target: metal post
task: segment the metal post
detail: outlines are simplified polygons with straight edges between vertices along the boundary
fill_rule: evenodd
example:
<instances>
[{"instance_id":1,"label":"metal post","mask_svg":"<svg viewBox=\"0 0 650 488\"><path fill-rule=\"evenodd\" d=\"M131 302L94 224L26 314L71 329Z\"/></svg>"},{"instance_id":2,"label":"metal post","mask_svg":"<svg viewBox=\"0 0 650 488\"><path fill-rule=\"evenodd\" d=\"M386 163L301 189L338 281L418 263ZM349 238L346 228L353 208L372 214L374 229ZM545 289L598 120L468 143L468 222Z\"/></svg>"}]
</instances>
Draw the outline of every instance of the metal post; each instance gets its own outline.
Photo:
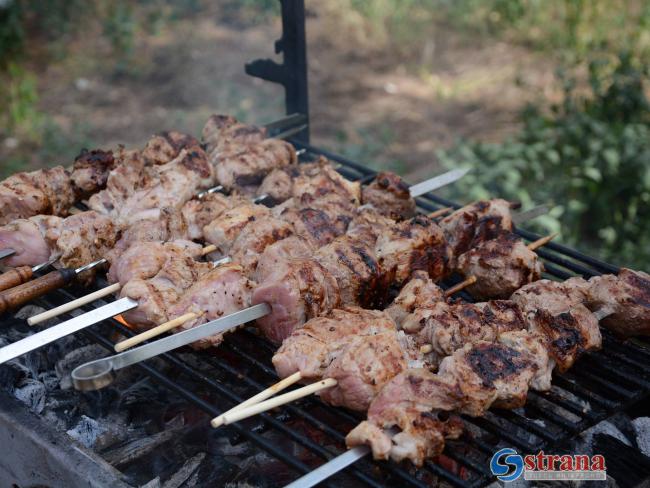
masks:
<instances>
[{"instance_id":1,"label":"metal post","mask_svg":"<svg viewBox=\"0 0 650 488\"><path fill-rule=\"evenodd\" d=\"M281 4L283 33L281 38L275 42L275 52L283 55L283 63L280 64L270 59L259 59L246 64L245 68L246 74L283 85L285 89L286 114L300 113L304 115L308 121L309 115L307 65L304 0L280 0ZM293 137L302 142L309 142L309 126L297 134Z\"/></svg>"}]
</instances>

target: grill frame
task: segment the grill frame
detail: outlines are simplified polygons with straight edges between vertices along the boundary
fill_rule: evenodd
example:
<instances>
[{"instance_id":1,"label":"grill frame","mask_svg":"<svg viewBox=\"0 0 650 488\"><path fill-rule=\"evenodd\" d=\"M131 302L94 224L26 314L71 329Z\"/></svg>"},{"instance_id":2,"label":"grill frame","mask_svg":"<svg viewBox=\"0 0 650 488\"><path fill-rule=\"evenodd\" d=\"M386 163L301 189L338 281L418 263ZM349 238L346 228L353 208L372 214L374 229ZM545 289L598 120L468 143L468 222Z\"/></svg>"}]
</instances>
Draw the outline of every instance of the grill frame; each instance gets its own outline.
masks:
<instances>
[{"instance_id":1,"label":"grill frame","mask_svg":"<svg viewBox=\"0 0 650 488\"><path fill-rule=\"evenodd\" d=\"M486 418L472 419L464 418L464 422L483 435L465 434L460 440L449 442L444 454L448 459L444 465L429 461L418 471L406 464L378 463L367 458L359 461L326 483L337 487L345 479L351 479L361 486L379 487L392 485L424 487L439 479L458 487L479 488L494 480L489 471L489 459L498 448L506 445L515 447L527 453L557 447L589 427L630 406L650 397L650 345L644 341L620 343L607 331L603 329L604 347L602 351L586 354L566 374L553 376L553 390L548 394L531 391L524 412L544 418L545 428L518 412L493 410ZM362 417L344 410L326 406L316 398L308 398L227 428L235 437L248 440L295 471L297 478L344 451L344 434ZM273 345L248 329L228 335L223 345L209 353L193 352L219 376L225 375L232 379L225 384L212 380L180 357L189 351L185 348L159 356L178 374L185 375L220 399L219 403L212 404L150 364L137 364L138 368L162 386L176 393L211 417L218 415L277 380L270 361ZM562 279L579 274L587 278L619 268L554 242L541 254L551 278ZM356 162L294 139L296 147L306 149L304 160L310 160L322 155L338 163L338 171L349 180L371 182L377 173ZM113 318L82 332L95 342L110 350L114 347L110 338L115 328L128 337L135 334ZM313 462L307 463L264 436L270 433L283 436L308 451ZM446 206L460 207L457 203L428 194L417 199L418 207L427 212ZM40 305L49 308L76 297L72 289L62 289L40 299ZM574 423L548 409L549 404L572 413L579 418ZM234 382L247 383L246 395L238 395L233 389ZM537 239L539 235L518 229L519 236L530 241ZM108 302L100 300L84 307L85 312ZM96 278L94 287L106 286L104 278ZM321 442L312 439L314 432L318 432ZM449 469L450 462L456 463L457 469ZM572 394L579 400L567 398Z\"/></svg>"}]
</instances>

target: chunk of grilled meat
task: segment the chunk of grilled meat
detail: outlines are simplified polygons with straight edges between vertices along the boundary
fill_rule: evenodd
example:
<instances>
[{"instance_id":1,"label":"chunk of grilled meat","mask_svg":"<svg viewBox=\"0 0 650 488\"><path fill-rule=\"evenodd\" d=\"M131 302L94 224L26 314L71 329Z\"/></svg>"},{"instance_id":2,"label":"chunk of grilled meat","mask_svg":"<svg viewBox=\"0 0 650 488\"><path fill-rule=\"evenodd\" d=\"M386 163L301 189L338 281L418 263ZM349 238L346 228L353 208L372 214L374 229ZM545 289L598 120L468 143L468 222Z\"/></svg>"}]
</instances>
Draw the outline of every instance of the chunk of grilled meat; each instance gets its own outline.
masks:
<instances>
[{"instance_id":1,"label":"chunk of grilled meat","mask_svg":"<svg viewBox=\"0 0 650 488\"><path fill-rule=\"evenodd\" d=\"M130 281L137 278L145 280L154 277L168 261L176 256L188 255L195 259L201 257L202 245L183 240L175 240L170 242L150 241L144 241L136 242L119 254L109 254L110 269L107 275L109 283L119 283L123 286Z\"/></svg>"},{"instance_id":2,"label":"chunk of grilled meat","mask_svg":"<svg viewBox=\"0 0 650 488\"><path fill-rule=\"evenodd\" d=\"M385 275L382 271L374 254L374 250L366 245L347 236L342 236L335 239L330 243L318 249L314 254L314 258L330 272L337 282L342 303L348 305L360 305L366 308L379 308L384 302L388 285L385 281Z\"/></svg>"},{"instance_id":3,"label":"chunk of grilled meat","mask_svg":"<svg viewBox=\"0 0 650 488\"><path fill-rule=\"evenodd\" d=\"M209 243L217 246L217 251L223 255L229 255L232 244L239 234L244 229L250 224L271 216L270 210L266 207L262 205L255 204L249 201L236 206L224 212L216 219L203 228L204 239Z\"/></svg>"},{"instance_id":4,"label":"chunk of grilled meat","mask_svg":"<svg viewBox=\"0 0 650 488\"><path fill-rule=\"evenodd\" d=\"M18 219L0 228L0 249L12 248L16 253L2 260L2 264L9 267L28 266L34 266L58 258L60 254L56 246L64 219L58 216L46 215L38 215L25 219Z\"/></svg>"},{"instance_id":5,"label":"chunk of grilled meat","mask_svg":"<svg viewBox=\"0 0 650 488\"><path fill-rule=\"evenodd\" d=\"M61 165L53 168L34 171L17 173L9 177L0 183L0 225L5 225L16 219L27 218L40 214L49 215L66 216L69 208L75 201L75 192L69 173Z\"/></svg>"},{"instance_id":6,"label":"chunk of grilled meat","mask_svg":"<svg viewBox=\"0 0 650 488\"><path fill-rule=\"evenodd\" d=\"M448 265L452 259L451 250L446 241L442 230L430 218L423 216L419 216L400 222L388 229L378 237L375 249L378 260L385 273L391 277L390 281L399 286L406 282L415 270L425 270L435 280L442 278L449 272Z\"/></svg>"},{"instance_id":7,"label":"chunk of grilled meat","mask_svg":"<svg viewBox=\"0 0 650 488\"><path fill-rule=\"evenodd\" d=\"M245 194L254 195L256 189L273 169L298 163L295 149L289 142L273 139L266 139L259 142L250 143L244 147L239 147L227 152L220 152L210 160L215 168L217 181L226 188L230 190L237 190Z\"/></svg>"},{"instance_id":8,"label":"chunk of grilled meat","mask_svg":"<svg viewBox=\"0 0 650 488\"><path fill-rule=\"evenodd\" d=\"M301 172L303 167L308 165L298 164L300 165L292 165L274 169L268 173L256 191L256 197L266 196L268 202L276 205L290 199L292 196L294 180Z\"/></svg>"},{"instance_id":9,"label":"chunk of grilled meat","mask_svg":"<svg viewBox=\"0 0 650 488\"><path fill-rule=\"evenodd\" d=\"M60 254L58 264L63 267L76 268L100 259L104 258L113 247L119 237L119 230L108 217L93 211L86 211L71 216L64 219L56 245ZM90 273L85 273L84 278L89 281L94 276Z\"/></svg>"},{"instance_id":10,"label":"chunk of grilled meat","mask_svg":"<svg viewBox=\"0 0 650 488\"><path fill-rule=\"evenodd\" d=\"M249 203L248 199L235 194L227 196L219 193L205 194L201 199L192 199L185 203L181 211L186 224L189 238L195 240L202 240L204 236L203 231L204 227L211 223L225 212L230 209L243 204Z\"/></svg>"},{"instance_id":11,"label":"chunk of grilled meat","mask_svg":"<svg viewBox=\"0 0 650 488\"><path fill-rule=\"evenodd\" d=\"M417 361L418 351L409 348L410 342L405 340L402 333L398 331L394 323L385 312L354 307L334 310L328 315L311 319L302 327L294 331L284 342L272 360L281 378L299 371L304 381L309 382L319 379L332 378L337 380L337 385L319 393L325 402L359 411L366 410L383 385L401 371Z\"/></svg>"},{"instance_id":12,"label":"chunk of grilled meat","mask_svg":"<svg viewBox=\"0 0 650 488\"><path fill-rule=\"evenodd\" d=\"M470 250L458 257L457 270L466 277L475 276L478 280L466 289L477 299L507 298L516 290L528 283L538 280L543 270L543 266L536 253L527 248L523 241L513 234L507 233L493 239L481 242Z\"/></svg>"},{"instance_id":13,"label":"chunk of grilled meat","mask_svg":"<svg viewBox=\"0 0 650 488\"><path fill-rule=\"evenodd\" d=\"M390 315L398 326L402 327L404 320L418 309L428 309L436 306L437 303L445 301L444 293L431 279L426 271L414 271L410 280L404 286L389 307L386 308L386 312Z\"/></svg>"},{"instance_id":14,"label":"chunk of grilled meat","mask_svg":"<svg viewBox=\"0 0 650 488\"><path fill-rule=\"evenodd\" d=\"M207 161L205 153L198 147L189 150L183 149L177 158L170 162L156 167L153 176L150 170L148 178L138 182L136 190L115 206L109 209L104 209L120 226L126 226L138 221L159 218L161 208L169 207L180 210L186 202L193 198L199 191L213 185L213 169Z\"/></svg>"},{"instance_id":15,"label":"chunk of grilled meat","mask_svg":"<svg viewBox=\"0 0 650 488\"><path fill-rule=\"evenodd\" d=\"M541 280L523 287L512 295L511 300L518 304L524 314L528 330L536 333L543 337L550 354L557 364L558 369L562 372L570 368L582 352L590 350L599 349L602 341L597 317L586 308L582 292L579 288L564 283ZM573 281L579 285L578 280Z\"/></svg>"},{"instance_id":16,"label":"chunk of grilled meat","mask_svg":"<svg viewBox=\"0 0 650 488\"><path fill-rule=\"evenodd\" d=\"M592 310L610 314L600 321L605 326L619 335L624 336L650 335L650 275L643 272L622 268L617 275L605 275L591 278L586 292L587 296L587 306Z\"/></svg>"},{"instance_id":17,"label":"chunk of grilled meat","mask_svg":"<svg viewBox=\"0 0 650 488\"><path fill-rule=\"evenodd\" d=\"M426 459L440 454L444 448L445 438L456 438L462 433L462 425L456 417L447 417L446 413L456 409L463 403L463 392L453 379L434 374L426 369L405 369L389 381L371 403L368 412L368 420L363 422L350 432L346 438L346 443L350 448L360 445L370 445L375 459L402 461L409 458L416 466L421 466ZM391 437L383 430L395 426L400 427L401 433Z\"/></svg>"},{"instance_id":18,"label":"chunk of grilled meat","mask_svg":"<svg viewBox=\"0 0 650 488\"><path fill-rule=\"evenodd\" d=\"M123 314L124 319L130 324L138 328L147 328L164 323L175 317L170 313L172 308L187 289L199 280L201 276L213 269L213 264L196 261L191 254L178 249L177 252L169 252L164 263L156 275L147 279L136 278L129 281L122 287L120 293L120 297L128 297L138 302L137 308Z\"/></svg>"},{"instance_id":19,"label":"chunk of grilled meat","mask_svg":"<svg viewBox=\"0 0 650 488\"><path fill-rule=\"evenodd\" d=\"M409 187L397 174L390 172L380 172L376 177L371 184L363 188L362 193L362 200L364 204L370 204L377 209L383 215L395 220L400 220L414 217L416 212L416 205L415 201L411 196Z\"/></svg>"},{"instance_id":20,"label":"chunk of grilled meat","mask_svg":"<svg viewBox=\"0 0 650 488\"><path fill-rule=\"evenodd\" d=\"M493 239L503 232L511 232L513 228L511 213L512 204L499 198L485 201L479 201L461 208L443 219L440 224L451 247L454 256L459 256L469 250L477 244L486 240Z\"/></svg>"},{"instance_id":21,"label":"chunk of grilled meat","mask_svg":"<svg viewBox=\"0 0 650 488\"><path fill-rule=\"evenodd\" d=\"M368 246L375 247L379 236L390 231L395 225L394 220L382 215L371 205L363 205L356 210L347 228L347 235L363 242Z\"/></svg>"},{"instance_id":22,"label":"chunk of grilled meat","mask_svg":"<svg viewBox=\"0 0 650 488\"><path fill-rule=\"evenodd\" d=\"M312 248L318 248L332 242L335 238L345 234L349 220L345 219L332 219L325 210L307 207L299 208L290 205L279 213L280 218L292 224L297 235L307 240Z\"/></svg>"},{"instance_id":23,"label":"chunk of grilled meat","mask_svg":"<svg viewBox=\"0 0 650 488\"><path fill-rule=\"evenodd\" d=\"M234 264L218 266L204 274L190 287L185 291L177 303L171 307L170 316L177 317L189 312L200 314L198 318L183 323L179 328L186 330L246 308L249 304L254 284L246 276L242 267ZM220 344L223 339L223 334L218 334L200 340L192 344L192 347L199 349Z\"/></svg>"},{"instance_id":24,"label":"chunk of grilled meat","mask_svg":"<svg viewBox=\"0 0 650 488\"><path fill-rule=\"evenodd\" d=\"M200 147L200 143L197 139L190 135L174 131L157 133L148 140L144 149L142 152L142 156L147 164L154 165L160 165L165 164L177 158L183 149L188 150Z\"/></svg>"},{"instance_id":25,"label":"chunk of grilled meat","mask_svg":"<svg viewBox=\"0 0 650 488\"><path fill-rule=\"evenodd\" d=\"M229 254L233 260L241 265L248 276L252 276L257 268L258 262L267 247L272 244L285 239L293 235L293 227L285 221L271 216L265 216L246 225L236 237L230 249Z\"/></svg>"},{"instance_id":26,"label":"chunk of grilled meat","mask_svg":"<svg viewBox=\"0 0 650 488\"><path fill-rule=\"evenodd\" d=\"M266 133L265 129L253 125L249 125L238 122L236 118L228 115L221 115L213 114L208 120L204 126L202 132L202 137L207 152L211 159L215 157L221 152L234 150L236 146L245 146L250 143L260 142L266 138Z\"/></svg>"},{"instance_id":27,"label":"chunk of grilled meat","mask_svg":"<svg viewBox=\"0 0 650 488\"><path fill-rule=\"evenodd\" d=\"M78 195L89 195L105 187L110 173L118 163L112 151L96 150L89 150L83 149L79 155L75 158L71 175L71 180Z\"/></svg>"},{"instance_id":28,"label":"chunk of grilled meat","mask_svg":"<svg viewBox=\"0 0 650 488\"><path fill-rule=\"evenodd\" d=\"M293 330L302 325L309 319L327 312L337 307L340 302L339 290L335 278L321 265L317 261L310 259L288 259L269 274L264 281L259 284L252 295L252 304L267 303L271 306L271 313L257 321L260 328L271 341L279 343L291 334Z\"/></svg>"},{"instance_id":29,"label":"chunk of grilled meat","mask_svg":"<svg viewBox=\"0 0 650 488\"><path fill-rule=\"evenodd\" d=\"M282 266L285 260L292 258L308 258L312 256L313 252L313 248L308 241L296 235L294 235L268 245L261 254L258 259L257 266L253 275L254 280L259 283L265 281L270 274L277 268Z\"/></svg>"}]
</instances>

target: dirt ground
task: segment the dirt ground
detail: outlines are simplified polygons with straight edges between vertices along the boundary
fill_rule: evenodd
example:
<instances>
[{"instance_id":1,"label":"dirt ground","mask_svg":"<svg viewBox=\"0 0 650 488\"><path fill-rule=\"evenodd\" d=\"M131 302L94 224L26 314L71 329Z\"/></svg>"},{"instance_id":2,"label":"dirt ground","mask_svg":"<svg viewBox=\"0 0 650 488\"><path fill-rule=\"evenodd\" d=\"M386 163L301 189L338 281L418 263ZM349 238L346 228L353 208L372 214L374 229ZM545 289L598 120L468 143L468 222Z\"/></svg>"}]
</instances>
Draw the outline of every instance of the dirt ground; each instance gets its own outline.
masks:
<instances>
[{"instance_id":1,"label":"dirt ground","mask_svg":"<svg viewBox=\"0 0 650 488\"><path fill-rule=\"evenodd\" d=\"M310 15L307 22L312 131L312 141L372 165L394 169L413 181L437 171L434 150L451 145L458 137L492 141L501 140L517 128L517 113L529 102L546 95L553 78L553 65L548 59L517 46L469 35L441 25L406 55L376 44L353 25L342 25L332 11L308 1ZM38 148L12 136L0 143L0 159L10 158L31 167L69 163L80 147L141 146L151 133L172 128L199 134L203 123L212 112L231 113L249 122L264 123L283 115L283 94L277 86L244 75L243 64L257 58L273 57L273 43L280 34L280 19L244 24L228 16L215 13L173 23L156 35L139 36L131 63L119 74L108 60L108 46L90 36L62 60L37 68L40 97L39 108L55 122L60 149L44 158Z\"/></svg>"}]
</instances>

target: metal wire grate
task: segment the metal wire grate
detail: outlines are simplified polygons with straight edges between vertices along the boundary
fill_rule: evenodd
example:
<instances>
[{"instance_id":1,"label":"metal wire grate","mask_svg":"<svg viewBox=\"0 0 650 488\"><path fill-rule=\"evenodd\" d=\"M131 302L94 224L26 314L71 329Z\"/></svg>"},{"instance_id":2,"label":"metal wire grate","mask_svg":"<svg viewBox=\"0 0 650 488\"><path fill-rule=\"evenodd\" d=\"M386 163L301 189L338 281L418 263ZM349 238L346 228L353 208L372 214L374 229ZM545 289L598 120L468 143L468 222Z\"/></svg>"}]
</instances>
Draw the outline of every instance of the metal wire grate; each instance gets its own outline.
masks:
<instances>
[{"instance_id":1,"label":"metal wire grate","mask_svg":"<svg viewBox=\"0 0 650 488\"><path fill-rule=\"evenodd\" d=\"M376 463L368 459L361 460L330 481L331 486L341 486L342 482L371 487L398 486L427 487L441 479L457 487L481 487L492 481L488 463L497 446L514 446L525 452L533 452L555 446L617 411L650 395L650 345L643 342L621 342L603 330L603 350L584 355L570 371L553 379L553 388L549 393L530 392L526 406L518 411L493 410L485 418L464 418L468 432L459 440L449 442L442 459L427 462L423 468L416 470L407 464ZM176 374L186 375L205 391L211 392L209 401L149 364L141 364L137 366L154 380L212 416L218 415L277 380L270 360L275 348L250 328L230 335L217 350L197 354L207 370L198 370L182 357L190 350L184 349L160 356ZM316 398L307 398L276 410L228 427L237 439L246 439L296 472L296 477L310 471L344 450L344 435L362 419L358 415L325 405ZM605 272L617 272L616 267L552 242L537 253L544 259L548 275L561 280L579 273L586 278ZM311 156L323 155L340 164L338 171L350 180L369 182L376 176L372 170L329 152L296 142L296 147L304 147ZM108 326L83 331L105 348L112 349L109 332L116 328L128 337L134 333L113 319ZM432 211L443 206L460 206L431 194L418 199L418 204L423 210ZM60 290L40 300L43 306L50 307L76 297L68 290ZM293 442L304 451L297 454L284 449L278 438ZM540 236L519 229L519 236L532 241ZM98 278L96 285L100 287L105 284ZM103 303L99 301L85 310Z\"/></svg>"}]
</instances>

